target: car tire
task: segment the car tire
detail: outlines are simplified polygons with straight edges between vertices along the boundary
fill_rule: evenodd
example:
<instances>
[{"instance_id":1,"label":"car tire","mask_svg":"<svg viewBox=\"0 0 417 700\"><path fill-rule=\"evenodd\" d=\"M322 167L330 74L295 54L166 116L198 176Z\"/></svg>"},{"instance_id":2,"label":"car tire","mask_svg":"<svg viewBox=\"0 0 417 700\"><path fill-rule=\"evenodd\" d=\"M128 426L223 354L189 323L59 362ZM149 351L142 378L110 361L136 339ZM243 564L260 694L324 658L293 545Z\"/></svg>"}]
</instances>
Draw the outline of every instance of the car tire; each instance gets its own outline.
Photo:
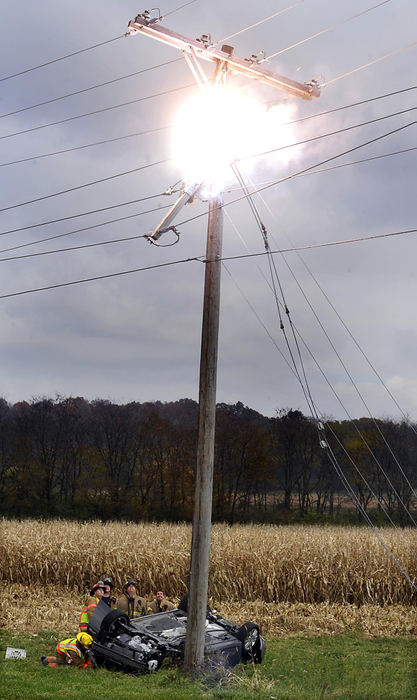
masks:
<instances>
[{"instance_id":1,"label":"car tire","mask_svg":"<svg viewBox=\"0 0 417 700\"><path fill-rule=\"evenodd\" d=\"M245 664L248 660L255 663L259 663L262 661L260 651L261 647L259 626L255 623L251 622L245 622L238 630L236 636L242 643L242 659Z\"/></svg>"},{"instance_id":2,"label":"car tire","mask_svg":"<svg viewBox=\"0 0 417 700\"><path fill-rule=\"evenodd\" d=\"M109 611L102 621L99 634L99 639L109 634L115 634L118 624L122 622L125 624L129 624L129 618L127 614L123 611L118 609L114 609Z\"/></svg>"}]
</instances>

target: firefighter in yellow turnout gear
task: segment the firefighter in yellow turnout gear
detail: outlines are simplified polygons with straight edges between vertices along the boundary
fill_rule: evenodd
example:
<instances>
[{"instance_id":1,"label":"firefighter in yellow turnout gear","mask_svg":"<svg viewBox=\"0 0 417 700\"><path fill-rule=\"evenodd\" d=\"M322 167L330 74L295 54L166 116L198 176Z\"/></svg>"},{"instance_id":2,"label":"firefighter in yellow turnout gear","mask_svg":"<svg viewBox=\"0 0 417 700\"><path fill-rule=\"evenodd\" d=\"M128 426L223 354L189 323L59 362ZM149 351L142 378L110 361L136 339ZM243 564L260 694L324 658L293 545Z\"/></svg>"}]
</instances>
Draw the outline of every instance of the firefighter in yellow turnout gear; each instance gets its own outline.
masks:
<instances>
[{"instance_id":1,"label":"firefighter in yellow turnout gear","mask_svg":"<svg viewBox=\"0 0 417 700\"><path fill-rule=\"evenodd\" d=\"M66 639L58 643L56 649L56 655L47 657L43 656L41 658L43 665L51 667L64 666L71 665L80 668L92 668L92 663L89 657L89 652L93 639L89 634L80 631L76 637Z\"/></svg>"},{"instance_id":2,"label":"firefighter in yellow turnout gear","mask_svg":"<svg viewBox=\"0 0 417 700\"><path fill-rule=\"evenodd\" d=\"M102 581L98 581L92 588L90 592L90 596L87 600L82 609L80 617L79 626L80 632L88 632L88 624L91 617L95 609L103 595L105 591L105 585Z\"/></svg>"}]
</instances>

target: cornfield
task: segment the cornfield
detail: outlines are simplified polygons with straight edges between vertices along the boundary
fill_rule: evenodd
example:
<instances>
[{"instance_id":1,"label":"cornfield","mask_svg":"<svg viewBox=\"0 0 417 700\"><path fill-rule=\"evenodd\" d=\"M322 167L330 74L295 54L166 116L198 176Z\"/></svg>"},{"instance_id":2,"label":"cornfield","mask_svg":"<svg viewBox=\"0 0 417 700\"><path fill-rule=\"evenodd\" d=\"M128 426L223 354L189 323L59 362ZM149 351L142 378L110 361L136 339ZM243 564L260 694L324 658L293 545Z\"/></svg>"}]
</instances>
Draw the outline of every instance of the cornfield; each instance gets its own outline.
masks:
<instances>
[{"instance_id":1,"label":"cornfield","mask_svg":"<svg viewBox=\"0 0 417 700\"><path fill-rule=\"evenodd\" d=\"M212 533L209 594L214 601L280 603L375 605L417 605L416 591L372 531L362 528L244 525L240 526L214 525ZM76 523L64 520L46 521L25 520L20 522L2 519L1 523L0 566L3 584L20 584L24 586L62 586L83 595L102 574L111 575L119 591L128 575L136 579L140 593L145 596L161 588L169 598L179 598L187 589L191 527L185 524ZM417 531L410 529L400 531L387 528L379 532L387 547L411 580L417 587Z\"/></svg>"}]
</instances>

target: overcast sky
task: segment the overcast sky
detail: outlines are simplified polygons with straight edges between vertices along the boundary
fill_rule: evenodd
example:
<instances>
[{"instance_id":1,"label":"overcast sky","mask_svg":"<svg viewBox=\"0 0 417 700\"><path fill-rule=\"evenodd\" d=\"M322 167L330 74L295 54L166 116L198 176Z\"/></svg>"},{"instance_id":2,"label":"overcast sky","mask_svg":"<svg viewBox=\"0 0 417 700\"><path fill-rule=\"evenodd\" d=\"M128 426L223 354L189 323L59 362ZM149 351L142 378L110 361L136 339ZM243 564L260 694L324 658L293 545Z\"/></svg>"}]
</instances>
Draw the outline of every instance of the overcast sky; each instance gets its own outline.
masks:
<instances>
[{"instance_id":1,"label":"overcast sky","mask_svg":"<svg viewBox=\"0 0 417 700\"><path fill-rule=\"evenodd\" d=\"M10 134L191 84L194 80L183 60L80 94L2 118L0 136L0 233L155 195L160 196L144 201L0 236L1 258L105 241L150 232L166 210L110 223L105 222L174 203L164 192L184 176L174 162L150 165L171 157L170 127L178 107L196 88L181 90L93 115L6 138ZM98 281L0 299L0 393L10 402L57 394L109 399L116 402L197 399L204 264L190 262ZM299 342L312 395L320 413L340 418L368 415L348 372L373 415L399 417L401 413L353 340L354 339L410 419L417 420L416 329L416 233L311 250L274 257L291 319L303 340ZM254 200L269 234L272 250L416 229L416 151L292 179L269 188ZM278 317L265 257L228 261L223 271L217 400L229 403L240 401L269 416L285 406L308 412L301 388L276 346L289 359ZM146 8L128 1L39 0L35 3L2 3L1 78L122 35L129 20ZM317 79L323 83L416 41L417 11L415 0L390 0L369 12L278 55L266 67L301 82ZM179 222L201 213L202 217L180 227L180 241L175 247L157 248L144 239L1 262L1 295L204 255L207 203L198 201L181 212ZM138 34L0 82L0 116L182 57L179 51ZM417 46L413 46L322 88L320 98L308 102L267 87L229 78L274 109L282 104L295 120L416 85ZM240 58L264 50L269 56L377 4L376 0L306 0L290 10L229 40ZM414 121L416 112L408 112L255 160L251 180L254 186L277 180ZM256 3L198 0L167 17L163 25L192 38L209 32L215 42L295 3L260 0ZM415 107L416 90L410 91L283 127L277 119L275 148ZM264 251L261 235L246 200L225 207L224 256ZM327 168L417 146L415 124L327 164ZM147 169L23 206L16 205L143 166ZM41 158L41 155L159 128L156 132ZM242 194L231 177L224 199L226 203ZM180 6L181 1L160 6L163 15ZM30 245L37 240L68 233L72 235Z\"/></svg>"}]
</instances>

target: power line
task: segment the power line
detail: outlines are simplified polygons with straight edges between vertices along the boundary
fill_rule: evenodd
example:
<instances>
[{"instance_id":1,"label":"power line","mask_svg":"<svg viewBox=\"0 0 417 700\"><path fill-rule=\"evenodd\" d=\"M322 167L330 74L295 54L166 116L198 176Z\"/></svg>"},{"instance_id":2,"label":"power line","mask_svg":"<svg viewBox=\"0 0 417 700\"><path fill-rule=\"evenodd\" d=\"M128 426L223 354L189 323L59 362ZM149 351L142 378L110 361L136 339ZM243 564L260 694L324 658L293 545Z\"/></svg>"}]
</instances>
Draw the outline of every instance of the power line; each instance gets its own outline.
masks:
<instances>
[{"instance_id":1,"label":"power line","mask_svg":"<svg viewBox=\"0 0 417 700\"><path fill-rule=\"evenodd\" d=\"M195 0L189 0L189 1L166 13L162 16L161 15L161 20L166 18L166 17L171 15L187 6L188 6L197 1Z\"/></svg>"},{"instance_id":2,"label":"power line","mask_svg":"<svg viewBox=\"0 0 417 700\"><path fill-rule=\"evenodd\" d=\"M403 130L417 124L417 120L414 121L372 139L345 150L335 155L325 159L315 164L309 166L301 170L262 186L251 192L252 195L270 188L306 173L318 167L357 150ZM177 227L200 218L207 214L200 214L178 223ZM246 199L246 194L223 204L223 207L239 202Z\"/></svg>"},{"instance_id":3,"label":"power line","mask_svg":"<svg viewBox=\"0 0 417 700\"><path fill-rule=\"evenodd\" d=\"M330 132L290 144L266 151L253 155L245 156L239 159L241 161L259 157L300 145L316 141L317 140L342 133L364 126L407 113L416 110L417 106L410 108L386 115L354 125Z\"/></svg>"},{"instance_id":4,"label":"power line","mask_svg":"<svg viewBox=\"0 0 417 700\"><path fill-rule=\"evenodd\" d=\"M399 53L406 49L416 45L417 41L414 41L403 46L395 50L375 59L352 70L338 76L332 79L321 84L320 87L326 87L331 84L339 80L368 67Z\"/></svg>"},{"instance_id":5,"label":"power line","mask_svg":"<svg viewBox=\"0 0 417 700\"><path fill-rule=\"evenodd\" d=\"M417 228L413 228L394 232L390 232L382 234L374 234L367 236L361 236L353 238L320 243L316 244L310 244L302 246L283 248L271 251L272 254L284 253L300 251L326 247L332 247L336 246L385 238L395 237L417 232ZM243 254L236 256L228 256L221 259L225 261L244 258L257 257L265 255L264 251L257 253ZM255 191L250 194L253 194L257 191Z\"/></svg>"},{"instance_id":6,"label":"power line","mask_svg":"<svg viewBox=\"0 0 417 700\"><path fill-rule=\"evenodd\" d=\"M92 225L67 232L47 237L15 246L0 250L0 253L10 252L35 245L45 242L62 238L67 236L108 225L114 223L138 217L147 214L161 211L167 209L169 205L163 205L165 206L155 208L137 213L109 220Z\"/></svg>"},{"instance_id":7,"label":"power line","mask_svg":"<svg viewBox=\"0 0 417 700\"><path fill-rule=\"evenodd\" d=\"M172 124L152 129L147 130L140 132L135 132L121 136L102 140L83 145L42 154L7 162L0 163L0 167L4 167L34 160L62 154L117 141L140 136L172 128ZM409 86L409 87L388 93L364 100L359 101L321 112L292 120L283 124L285 126L305 121L337 112L353 107L358 106L401 94L417 89L417 86Z\"/></svg>"},{"instance_id":8,"label":"power line","mask_svg":"<svg viewBox=\"0 0 417 700\"><path fill-rule=\"evenodd\" d=\"M193 261L201 261L199 257L192 257L179 260L162 263L157 264L140 268L132 269L120 272L97 276L53 285L49 285L44 287L36 288L10 294L0 295L0 299L3 299L32 293L54 289L100 280L107 279L130 274L176 265Z\"/></svg>"},{"instance_id":9,"label":"power line","mask_svg":"<svg viewBox=\"0 0 417 700\"><path fill-rule=\"evenodd\" d=\"M173 63L182 62L183 58L179 58L161 63L123 76L75 91L28 106L20 108L10 112L0 115L0 119L15 115L35 108L56 102L66 98L82 94L101 87L116 83L122 80L142 74Z\"/></svg>"},{"instance_id":10,"label":"power line","mask_svg":"<svg viewBox=\"0 0 417 700\"><path fill-rule=\"evenodd\" d=\"M0 209L1 212L20 207L40 201L58 196L84 188L107 181L131 174L148 168L167 163L169 159L165 159L160 161L149 164L136 168L109 176L64 190L46 195L30 200L22 202L18 204L8 206Z\"/></svg>"},{"instance_id":11,"label":"power line","mask_svg":"<svg viewBox=\"0 0 417 700\"><path fill-rule=\"evenodd\" d=\"M377 160L396 155L407 153L412 151L417 150L417 146L415 146L388 153L366 158L353 161L343 164L339 165L331 166L327 168L320 169L300 175L300 177L315 175L337 169L341 169L347 167L372 161ZM233 189L229 189L228 192L234 191ZM241 190L240 186L239 188L234 188ZM268 184L267 182L262 184ZM268 182L271 184L271 181Z\"/></svg>"},{"instance_id":12,"label":"power line","mask_svg":"<svg viewBox=\"0 0 417 700\"><path fill-rule=\"evenodd\" d=\"M370 411L364 399L341 357L324 327L303 289L295 274L284 255L282 255L285 263L309 307L316 319L350 380L357 392L375 425L394 459L402 474L406 479L412 491L413 490L399 462L385 438ZM290 323L302 368L305 384L304 386L299 372L296 366L294 356L289 347L287 338L284 331L285 342L289 350L294 368L294 373L300 384L313 418L318 422L318 415L309 386L295 330L284 298L282 295L282 305L288 317ZM375 462L380 469L389 484L393 490L399 501L415 525L416 524L412 516L385 472L381 464L374 454L369 445L358 429L356 425L352 422L355 429L359 434L365 445L368 449ZM278 307L280 303L276 293L275 284L270 285L261 271L261 273L267 282L269 288L272 292ZM364 476L356 466L352 459L350 458L353 465L372 493L374 495L372 490ZM242 187L246 187L237 168L235 173ZM256 210L256 221L260 220L260 216L256 209L256 205L252 202L252 211ZM246 243L234 224L232 224L246 248ZM283 327L281 318L281 314L279 311L280 325L282 331ZM278 273L274 264L275 274L278 280ZM260 194L262 202L267 206L265 201ZM388 518L393 523L389 515L384 509ZM343 408L343 404L339 397L339 401ZM264 245L268 253L267 245ZM333 392L336 395L335 389Z\"/></svg>"},{"instance_id":13,"label":"power line","mask_svg":"<svg viewBox=\"0 0 417 700\"><path fill-rule=\"evenodd\" d=\"M245 160L256 158L293 147L304 144L364 126L392 117L401 115L417 109L417 107L413 107L408 109L386 115L354 125L321 135L289 144L273 149L241 158L239 162ZM67 193L68 192L102 182L108 179L111 179L135 172L137 169L133 170L111 176L82 185L38 198L0 209L0 212L19 207L52 197ZM147 165L139 169L143 169L168 162L172 159L168 159ZM12 231L0 233L1 236ZM24 228L14 230L23 230Z\"/></svg>"},{"instance_id":14,"label":"power line","mask_svg":"<svg viewBox=\"0 0 417 700\"><path fill-rule=\"evenodd\" d=\"M316 248L333 246L391 237L394 237L417 232L417 228L400 231L357 237L354 238L303 246L292 247L254 253L249 253L222 257L220 260L224 262L249 258L264 257L264 255L294 252ZM0 258L0 262L15 260L77 250L128 241L142 238L146 238L147 234L138 234L138 235L103 241L91 244L85 244L77 246L40 252L19 256L12 256L8 258ZM2 298L55 288L56 284L51 286L38 289L24 291L13 294L5 295ZM104 224L97 224L92 226L56 236L51 238L57 238L83 231L102 226ZM203 263L211 262L203 256L199 256L188 260L197 260ZM160 208L147 211L131 216L137 216L168 208L166 207L160 207ZM112 277L127 274L125 271L111 274ZM81 281L92 281L96 279L104 279L100 276ZM76 280L67 284L73 285L78 283ZM141 271L141 269L129 271L130 272ZM27 246L37 242L25 244ZM66 286L66 284L61 284L60 286ZM176 264L177 260L171 264Z\"/></svg>"},{"instance_id":15,"label":"power line","mask_svg":"<svg viewBox=\"0 0 417 700\"><path fill-rule=\"evenodd\" d=\"M13 233L40 227L85 216L88 215L98 213L120 207L138 203L169 194L166 192L162 192L157 194L147 196L133 200L96 209L87 211L72 215L42 222L5 231L0 233L0 236L6 235Z\"/></svg>"},{"instance_id":16,"label":"power line","mask_svg":"<svg viewBox=\"0 0 417 700\"><path fill-rule=\"evenodd\" d=\"M118 137L97 141L92 143L70 148L33 156L12 161L0 163L0 167L4 167L30 161L71 152L103 144L110 143L129 138L141 136L162 131L171 128L171 126L164 126L133 133Z\"/></svg>"},{"instance_id":17,"label":"power line","mask_svg":"<svg viewBox=\"0 0 417 700\"><path fill-rule=\"evenodd\" d=\"M214 44L213 44L208 48L213 48L226 41L239 35L276 17L296 7L304 2L304 0L298 0L298 1L252 24L232 34L226 36L219 40Z\"/></svg>"},{"instance_id":18,"label":"power line","mask_svg":"<svg viewBox=\"0 0 417 700\"><path fill-rule=\"evenodd\" d=\"M5 139L32 132L52 126L58 125L82 118L113 110L122 107L151 99L195 87L194 83L174 88L157 93L152 94L144 97L138 98L115 105L109 107L103 108L64 119L15 132L11 134L0 136L0 140Z\"/></svg>"},{"instance_id":19,"label":"power line","mask_svg":"<svg viewBox=\"0 0 417 700\"><path fill-rule=\"evenodd\" d=\"M13 78L50 65L97 48L111 43L120 39L125 38L125 34L113 38L90 46L51 60L23 70L2 78L0 78L0 82L8 80ZM189 0L189 1L175 8L164 15L166 17L176 12L189 5L193 4L197 0Z\"/></svg>"},{"instance_id":20,"label":"power line","mask_svg":"<svg viewBox=\"0 0 417 700\"><path fill-rule=\"evenodd\" d=\"M124 35L120 35L111 39L101 42L65 55L55 59L49 61L15 73L4 77L0 78L0 82L2 82L33 71L50 65L74 56L111 43L120 39L124 37Z\"/></svg>"},{"instance_id":21,"label":"power line","mask_svg":"<svg viewBox=\"0 0 417 700\"><path fill-rule=\"evenodd\" d=\"M11 256L7 258L0 258L0 262L10 261L42 256L58 253L67 252L83 249L97 247L112 244L140 239L146 237L146 234L135 235L111 240L96 242L97 243L82 244L77 246L73 246L65 248L49 250L40 252L26 254L15 256Z\"/></svg>"},{"instance_id":22,"label":"power line","mask_svg":"<svg viewBox=\"0 0 417 700\"><path fill-rule=\"evenodd\" d=\"M391 2L391 0L382 0L382 1L366 9L347 18L324 29L302 40L297 42L266 57L264 60L265 61L271 60L277 56L298 46L305 43L310 40L322 35L357 18L381 6Z\"/></svg>"},{"instance_id":23,"label":"power line","mask_svg":"<svg viewBox=\"0 0 417 700\"><path fill-rule=\"evenodd\" d=\"M406 88L388 93L364 100L359 101L346 105L303 117L292 120L283 124L283 126L289 125L301 122L307 121L314 118L323 116L347 109L356 106L358 106L400 94L417 89L417 85L413 85Z\"/></svg>"}]
</instances>

